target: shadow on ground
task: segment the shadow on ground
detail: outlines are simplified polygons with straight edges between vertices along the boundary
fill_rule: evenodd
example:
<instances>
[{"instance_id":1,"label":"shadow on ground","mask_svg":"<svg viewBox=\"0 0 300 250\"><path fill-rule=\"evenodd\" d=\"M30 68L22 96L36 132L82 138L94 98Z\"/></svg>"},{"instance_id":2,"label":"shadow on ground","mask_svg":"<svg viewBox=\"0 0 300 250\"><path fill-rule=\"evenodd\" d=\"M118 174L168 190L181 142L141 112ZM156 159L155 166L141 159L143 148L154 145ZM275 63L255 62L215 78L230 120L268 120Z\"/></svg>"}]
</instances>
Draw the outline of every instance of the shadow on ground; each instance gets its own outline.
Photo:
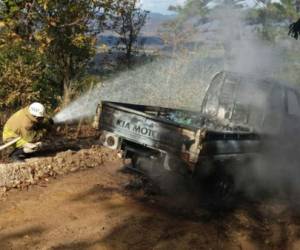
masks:
<instances>
[{"instance_id":1,"label":"shadow on ground","mask_svg":"<svg viewBox=\"0 0 300 250\"><path fill-rule=\"evenodd\" d=\"M40 242L38 239L41 234L45 231L45 229L39 226L34 226L32 227L20 230L15 232L9 233L1 233L0 231L0 249L31 249L35 246L39 244ZM21 240L20 242L17 240Z\"/></svg>"}]
</instances>

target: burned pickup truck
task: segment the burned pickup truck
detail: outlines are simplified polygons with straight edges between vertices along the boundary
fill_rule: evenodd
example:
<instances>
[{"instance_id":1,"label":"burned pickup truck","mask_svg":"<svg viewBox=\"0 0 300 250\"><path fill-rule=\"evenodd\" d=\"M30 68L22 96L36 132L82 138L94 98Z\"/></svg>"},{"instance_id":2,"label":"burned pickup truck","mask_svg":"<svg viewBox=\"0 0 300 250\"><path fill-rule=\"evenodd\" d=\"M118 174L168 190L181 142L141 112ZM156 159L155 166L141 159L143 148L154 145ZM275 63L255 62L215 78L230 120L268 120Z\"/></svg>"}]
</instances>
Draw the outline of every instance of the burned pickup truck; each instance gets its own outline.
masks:
<instances>
[{"instance_id":1,"label":"burned pickup truck","mask_svg":"<svg viewBox=\"0 0 300 250\"><path fill-rule=\"evenodd\" d=\"M296 120L300 117L299 98L298 92L269 80L227 72L221 72L214 77L207 90L202 106L198 111L185 110L103 101L98 107L94 125L101 131L101 143L105 146L122 152L123 157L132 159L133 167L138 168L141 159L148 159L168 171L173 171L180 174L208 178L212 176L226 176L225 181L232 171L233 166L239 165L244 166L255 157L260 154L267 138L271 138L275 135L295 132L296 127L286 127L285 124L295 124L285 121L290 120Z\"/></svg>"}]
</instances>

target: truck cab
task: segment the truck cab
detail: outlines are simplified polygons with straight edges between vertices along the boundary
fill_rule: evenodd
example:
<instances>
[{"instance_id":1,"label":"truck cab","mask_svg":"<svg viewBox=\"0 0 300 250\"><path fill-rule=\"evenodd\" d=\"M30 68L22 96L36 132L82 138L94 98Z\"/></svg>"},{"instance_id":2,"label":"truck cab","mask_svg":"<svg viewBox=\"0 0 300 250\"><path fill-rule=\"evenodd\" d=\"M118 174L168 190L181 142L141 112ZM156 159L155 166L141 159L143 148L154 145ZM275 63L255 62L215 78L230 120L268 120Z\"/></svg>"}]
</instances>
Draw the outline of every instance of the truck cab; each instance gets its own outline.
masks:
<instances>
[{"instance_id":1,"label":"truck cab","mask_svg":"<svg viewBox=\"0 0 300 250\"><path fill-rule=\"evenodd\" d=\"M286 136L299 130L300 128L300 96L298 90L287 86L272 79L264 79L251 75L240 74L231 72L219 72L212 80L208 88L200 111L205 115L213 119L217 120L221 123L236 126L246 127L250 130L258 133L275 136Z\"/></svg>"}]
</instances>

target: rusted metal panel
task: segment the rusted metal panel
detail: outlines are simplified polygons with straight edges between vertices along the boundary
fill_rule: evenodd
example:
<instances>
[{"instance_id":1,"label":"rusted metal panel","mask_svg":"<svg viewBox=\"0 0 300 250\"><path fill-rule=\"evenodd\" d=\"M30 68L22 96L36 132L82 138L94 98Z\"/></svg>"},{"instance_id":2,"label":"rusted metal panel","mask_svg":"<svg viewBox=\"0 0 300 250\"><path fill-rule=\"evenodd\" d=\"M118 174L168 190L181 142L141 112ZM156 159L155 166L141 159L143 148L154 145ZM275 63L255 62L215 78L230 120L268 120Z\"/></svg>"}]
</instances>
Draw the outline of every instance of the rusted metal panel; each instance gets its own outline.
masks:
<instances>
[{"instance_id":1,"label":"rusted metal panel","mask_svg":"<svg viewBox=\"0 0 300 250\"><path fill-rule=\"evenodd\" d=\"M103 103L100 122L100 129L113 132L137 143L150 147L173 152L180 152L190 147L195 143L196 138L199 133L197 129L185 128L167 121L162 122L161 118L151 116L143 113L118 107Z\"/></svg>"}]
</instances>

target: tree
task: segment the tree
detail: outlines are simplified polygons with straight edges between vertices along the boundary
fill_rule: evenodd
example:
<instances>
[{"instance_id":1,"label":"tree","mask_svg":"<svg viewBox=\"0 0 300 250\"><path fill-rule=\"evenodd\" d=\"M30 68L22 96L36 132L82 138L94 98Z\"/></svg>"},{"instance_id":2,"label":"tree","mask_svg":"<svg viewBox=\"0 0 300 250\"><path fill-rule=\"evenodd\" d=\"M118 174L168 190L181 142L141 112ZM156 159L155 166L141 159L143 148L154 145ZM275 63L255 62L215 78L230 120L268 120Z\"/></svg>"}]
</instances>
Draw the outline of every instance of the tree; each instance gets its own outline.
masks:
<instances>
[{"instance_id":1,"label":"tree","mask_svg":"<svg viewBox=\"0 0 300 250\"><path fill-rule=\"evenodd\" d=\"M95 36L98 32L93 28L100 25L94 23L91 26L91 22L96 21L97 15L99 8L92 0L51 0L43 3L47 5L37 5L36 9L38 13L42 13L40 20L43 25L43 29L38 32L38 35L41 40L48 39L45 44L45 53L48 63L45 68L50 81L56 82L59 86L60 94L64 94L67 100L72 81L78 80L84 71L88 63L93 56L95 51Z\"/></svg>"},{"instance_id":2,"label":"tree","mask_svg":"<svg viewBox=\"0 0 300 250\"><path fill-rule=\"evenodd\" d=\"M25 104L37 98L55 105L58 97L67 96L74 83L80 83L96 50L96 38L99 33L115 24L115 28L122 34L122 40L126 45L128 58L130 58L133 46L141 29L145 22L147 13L137 7L137 1L119 0L0 0L0 95L0 107L14 107ZM110 17L116 17L115 22L107 21Z\"/></svg>"},{"instance_id":3,"label":"tree","mask_svg":"<svg viewBox=\"0 0 300 250\"><path fill-rule=\"evenodd\" d=\"M120 1L116 1L114 12L112 16L112 25L113 29L120 37L120 42L125 46L126 52L126 58L128 63L130 63L132 56L133 48L137 45L138 37L142 28L145 24L149 12L141 9L138 6L139 3L138 0L132 0L122 1L118 0Z\"/></svg>"},{"instance_id":4,"label":"tree","mask_svg":"<svg viewBox=\"0 0 300 250\"><path fill-rule=\"evenodd\" d=\"M209 0L187 0L183 6L175 6L171 5L169 8L170 11L173 11L178 13L180 20L185 21L190 18L197 17L203 17L207 15L209 11L207 7L207 4L211 1Z\"/></svg>"},{"instance_id":5,"label":"tree","mask_svg":"<svg viewBox=\"0 0 300 250\"><path fill-rule=\"evenodd\" d=\"M18 106L23 105L29 102L33 99L38 98L39 94L39 90L34 89L34 85L38 82L40 74L42 70L42 65L40 61L42 56L36 48L38 45L32 36L34 28L31 22L31 18L28 11L20 11L29 8L29 2L21 1L0 1L0 15L1 19L0 24L0 83L1 87L0 94L0 109L15 108Z\"/></svg>"},{"instance_id":6,"label":"tree","mask_svg":"<svg viewBox=\"0 0 300 250\"><path fill-rule=\"evenodd\" d=\"M190 41L192 36L196 34L196 27L200 24L202 19L206 18L206 17L209 12L207 5L210 0L188 0L181 6L176 6L170 5L169 10L174 12L177 14L175 18L164 23L160 31L162 37L166 44L167 44L173 48L173 52L184 49L184 44Z\"/></svg>"},{"instance_id":7,"label":"tree","mask_svg":"<svg viewBox=\"0 0 300 250\"><path fill-rule=\"evenodd\" d=\"M44 97L51 97L53 91L60 95L67 93L67 89L70 88L71 82L80 78L93 55L95 51L95 45L96 35L102 30L106 17L106 13L110 8L112 1L103 0L3 0L0 3L0 15L1 19L0 28L0 56L2 59L0 63L0 70L3 76L5 72L18 72L18 70L11 61L18 60L19 65L24 66L23 72L30 81L26 81L32 90L36 92L43 89ZM7 79L0 79L1 84L8 84ZM11 79L11 84L18 85L16 79ZM31 64L31 71L26 65ZM37 71L37 75L31 73Z\"/></svg>"},{"instance_id":8,"label":"tree","mask_svg":"<svg viewBox=\"0 0 300 250\"><path fill-rule=\"evenodd\" d=\"M273 40L280 35L285 36L286 34L286 25L296 19L298 15L298 11L299 7L297 1L289 0L283 0L279 2L265 1L258 1L260 8L253 8L250 12L249 19L250 23L259 24L263 25L259 31L263 38L267 40ZM292 28L290 34L294 34L292 32Z\"/></svg>"},{"instance_id":9,"label":"tree","mask_svg":"<svg viewBox=\"0 0 300 250\"><path fill-rule=\"evenodd\" d=\"M45 53L48 63L45 68L48 72L47 76L50 76L51 81L57 82L60 88L60 93L66 96L69 92L72 82L78 80L83 74L88 64L95 53L96 35L101 32L104 24L106 10L110 8L111 1L83 0L40 0L41 3L36 6L36 12L41 14L39 20L43 27L39 32L39 36L41 40L47 39L45 46Z\"/></svg>"}]
</instances>

